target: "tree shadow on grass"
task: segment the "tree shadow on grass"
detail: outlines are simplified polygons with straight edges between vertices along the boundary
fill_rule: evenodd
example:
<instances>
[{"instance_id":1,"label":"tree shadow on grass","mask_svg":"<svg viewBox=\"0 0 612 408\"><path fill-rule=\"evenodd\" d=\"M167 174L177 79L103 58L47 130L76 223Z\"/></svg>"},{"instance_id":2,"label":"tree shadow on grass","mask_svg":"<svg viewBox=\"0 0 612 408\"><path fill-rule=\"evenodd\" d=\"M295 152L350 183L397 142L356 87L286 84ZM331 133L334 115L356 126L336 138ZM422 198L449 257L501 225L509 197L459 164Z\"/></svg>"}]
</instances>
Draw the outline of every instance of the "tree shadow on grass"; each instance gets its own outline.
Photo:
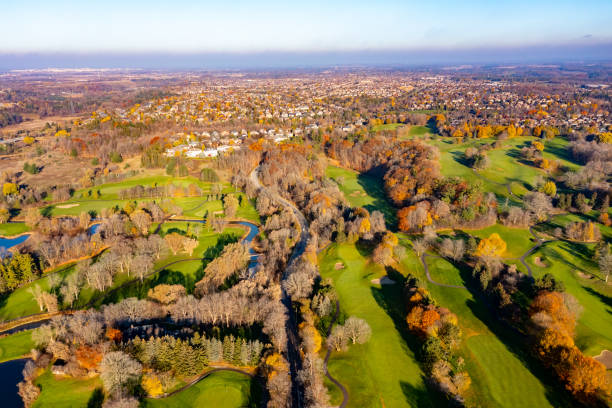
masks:
<instances>
[{"instance_id":1,"label":"tree shadow on grass","mask_svg":"<svg viewBox=\"0 0 612 408\"><path fill-rule=\"evenodd\" d=\"M559 382L548 369L543 366L541 362L529 354L528 348L530 341L528 337L503 321L495 313L496 308L482 293L475 285L469 268L465 267L459 269L468 290L472 295L473 299L469 299L466 304L476 318L480 320L501 342L506 348L511 353L540 381L545 388L545 397L555 408L566 408L581 406Z\"/></svg>"},{"instance_id":2,"label":"tree shadow on grass","mask_svg":"<svg viewBox=\"0 0 612 408\"><path fill-rule=\"evenodd\" d=\"M363 207L370 212L379 211L384 214L386 227L395 231L397 222L395 209L387 198L384 188L383 175L380 169L376 169L366 173L359 174L357 178L357 182L369 196L373 198L374 202Z\"/></svg>"},{"instance_id":3,"label":"tree shadow on grass","mask_svg":"<svg viewBox=\"0 0 612 408\"><path fill-rule=\"evenodd\" d=\"M101 408L104 401L104 393L101 387L99 387L94 390L87 403L87 408Z\"/></svg>"},{"instance_id":4,"label":"tree shadow on grass","mask_svg":"<svg viewBox=\"0 0 612 408\"><path fill-rule=\"evenodd\" d=\"M421 351L421 345L419 341L415 336L411 335L405 322L405 308L402 299L402 290L405 279L400 273L391 268L387 268L387 275L392 279L396 281L396 284L390 285L382 285L381 288L371 287L371 292L378 305L383 308L394 323L396 329L404 341L406 347L417 359ZM410 406L421 407L444 407L449 405L449 400L441 393L437 390L433 388L423 373L422 378L425 388L419 388L415 387L411 384L401 381L400 385L404 394L406 401Z\"/></svg>"},{"instance_id":5,"label":"tree shadow on grass","mask_svg":"<svg viewBox=\"0 0 612 408\"><path fill-rule=\"evenodd\" d=\"M612 297L603 294L590 287L582 285L582 287L585 291L598 298L601 302L607 306L607 307L612 308ZM608 312L612 314L612 310L608 310Z\"/></svg>"},{"instance_id":6,"label":"tree shadow on grass","mask_svg":"<svg viewBox=\"0 0 612 408\"><path fill-rule=\"evenodd\" d=\"M185 287L188 293L193 293L195 288L196 278L178 271L165 269L141 282L138 280L132 281L123 286L109 292L95 303L97 305L115 303L127 298L134 297L141 299L146 298L150 289L161 284L168 284L170 285L179 284Z\"/></svg>"}]
</instances>

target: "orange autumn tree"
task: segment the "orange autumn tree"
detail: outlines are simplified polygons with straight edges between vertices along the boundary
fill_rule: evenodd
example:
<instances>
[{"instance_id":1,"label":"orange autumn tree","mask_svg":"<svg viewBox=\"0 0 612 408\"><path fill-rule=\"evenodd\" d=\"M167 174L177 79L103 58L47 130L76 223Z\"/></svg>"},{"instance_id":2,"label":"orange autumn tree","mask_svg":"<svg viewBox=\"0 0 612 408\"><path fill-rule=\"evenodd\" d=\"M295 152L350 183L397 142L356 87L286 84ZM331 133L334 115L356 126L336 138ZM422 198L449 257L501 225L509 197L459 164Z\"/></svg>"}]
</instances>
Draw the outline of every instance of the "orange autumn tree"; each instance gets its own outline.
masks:
<instances>
[{"instance_id":1,"label":"orange autumn tree","mask_svg":"<svg viewBox=\"0 0 612 408\"><path fill-rule=\"evenodd\" d=\"M584 355L575 345L573 338L576 321L575 313L568 308L566 295L556 292L543 291L533 301L529 311L532 323L534 324L537 342L536 349L538 356L546 365L550 366L564 383L566 388L578 399L587 402L592 402L601 398L606 399L610 394L610 386L605 366L591 357Z\"/></svg>"},{"instance_id":2,"label":"orange autumn tree","mask_svg":"<svg viewBox=\"0 0 612 408\"><path fill-rule=\"evenodd\" d=\"M102 353L87 345L83 345L76 350L76 359L78 364L89 371L97 369L102 359Z\"/></svg>"}]
</instances>

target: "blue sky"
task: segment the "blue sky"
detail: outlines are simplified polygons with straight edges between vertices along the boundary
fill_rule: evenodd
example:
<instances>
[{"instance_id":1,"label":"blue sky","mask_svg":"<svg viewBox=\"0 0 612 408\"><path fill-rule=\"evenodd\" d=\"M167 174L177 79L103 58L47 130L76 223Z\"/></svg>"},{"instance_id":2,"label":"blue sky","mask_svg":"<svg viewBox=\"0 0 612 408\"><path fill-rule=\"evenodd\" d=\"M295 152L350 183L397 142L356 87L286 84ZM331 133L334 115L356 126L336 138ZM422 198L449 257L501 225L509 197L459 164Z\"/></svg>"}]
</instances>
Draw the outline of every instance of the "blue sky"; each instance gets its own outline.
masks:
<instances>
[{"instance_id":1,"label":"blue sky","mask_svg":"<svg viewBox=\"0 0 612 408\"><path fill-rule=\"evenodd\" d=\"M454 1L440 0L318 1L232 0L218 1L160 0L136 1L98 0L62 1L2 0L0 16L0 54L31 53L215 53L306 52L404 50L445 50L562 45L580 46L612 43L612 0L539 1L535 0L461 0Z\"/></svg>"}]
</instances>

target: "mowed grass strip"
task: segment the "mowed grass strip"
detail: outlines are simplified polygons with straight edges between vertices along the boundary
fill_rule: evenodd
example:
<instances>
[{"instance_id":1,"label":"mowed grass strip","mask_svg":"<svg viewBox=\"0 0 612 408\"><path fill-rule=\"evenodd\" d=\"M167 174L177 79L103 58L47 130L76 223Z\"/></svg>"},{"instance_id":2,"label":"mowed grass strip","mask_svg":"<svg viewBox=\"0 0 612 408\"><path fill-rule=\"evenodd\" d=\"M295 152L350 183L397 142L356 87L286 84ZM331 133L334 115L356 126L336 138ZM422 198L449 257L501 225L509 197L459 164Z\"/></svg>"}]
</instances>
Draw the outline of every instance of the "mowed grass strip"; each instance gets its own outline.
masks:
<instances>
[{"instance_id":1,"label":"mowed grass strip","mask_svg":"<svg viewBox=\"0 0 612 408\"><path fill-rule=\"evenodd\" d=\"M235 408L244 407L257 407L260 405L261 393L260 386L248 376L240 373L225 371L220 371L211 374L207 377L194 385L176 394L166 398L158 399L146 399L143 404L144 407L151 408L176 407L180 408L203 407Z\"/></svg>"},{"instance_id":2,"label":"mowed grass strip","mask_svg":"<svg viewBox=\"0 0 612 408\"><path fill-rule=\"evenodd\" d=\"M350 395L349 407L427 407L434 406L422 379L423 373L414 355L386 310L380 303L380 291L370 280L384 276L384 270L379 266L372 263L352 244L339 245L334 244L320 255L320 266L322 278L331 278L338 293L341 307L348 316L353 315L366 320L372 329L372 338L365 345L353 345L348 352L341 353L333 352L329 362L329 371L338 381L346 387ZM341 262L346 266L342 269L335 270L336 262ZM402 291L398 286L392 290Z\"/></svg>"}]
</instances>

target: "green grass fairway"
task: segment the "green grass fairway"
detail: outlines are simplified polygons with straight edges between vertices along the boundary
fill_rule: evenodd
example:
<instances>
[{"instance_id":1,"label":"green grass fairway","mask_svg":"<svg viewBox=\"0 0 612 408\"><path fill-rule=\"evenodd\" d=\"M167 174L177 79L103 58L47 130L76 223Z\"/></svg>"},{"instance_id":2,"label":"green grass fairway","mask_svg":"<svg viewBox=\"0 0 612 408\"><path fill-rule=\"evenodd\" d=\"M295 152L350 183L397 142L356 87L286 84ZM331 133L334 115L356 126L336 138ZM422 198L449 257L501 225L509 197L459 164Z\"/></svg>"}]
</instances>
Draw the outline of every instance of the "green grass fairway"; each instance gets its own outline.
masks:
<instances>
[{"instance_id":1,"label":"green grass fairway","mask_svg":"<svg viewBox=\"0 0 612 408\"><path fill-rule=\"evenodd\" d=\"M473 230L465 231L469 234L479 238L487 238L494 233L498 233L502 239L506 242L507 246L506 252L501 256L505 258L518 258L524 254L529 249L535 245L535 243L528 229L518 228L511 228L500 224L498 224L479 230Z\"/></svg>"},{"instance_id":2,"label":"green grass fairway","mask_svg":"<svg viewBox=\"0 0 612 408\"><path fill-rule=\"evenodd\" d=\"M88 379L77 379L69 377L64 378L60 377L56 377L49 371L47 371L35 380L35 384L40 387L41 393L36 401L32 406L34 408L45 408L49 407L58 408L80 408L87 407L89 401L95 399L95 389L102 386L99 377ZM94 407L99 405L90 405Z\"/></svg>"},{"instance_id":3,"label":"green grass fairway","mask_svg":"<svg viewBox=\"0 0 612 408\"><path fill-rule=\"evenodd\" d=\"M104 184L75 191L71 199L65 202L50 206L51 214L55 216L69 215L76 216L83 212L90 212L94 211L99 214L102 209L116 207L122 208L129 202L159 201L159 199L145 198L125 200L119 199L119 191L138 185L149 186L179 185L184 187L193 184L199 186L205 194L210 193L213 183L203 182L191 176L179 178L163 175L140 175L120 182ZM221 200L206 201L206 197L169 197L172 201L183 209L185 216L202 218L210 211L223 213L223 205ZM236 194L243 203L238 209L237 217L259 222L259 217L252 203L243 193L237 192L230 183L222 182L222 194ZM91 197L94 191L99 191L100 195L98 199ZM2 230L0 224L0 236Z\"/></svg>"},{"instance_id":4,"label":"green grass fairway","mask_svg":"<svg viewBox=\"0 0 612 408\"><path fill-rule=\"evenodd\" d=\"M24 233L30 231L30 227L29 227L24 223L2 223L0 226L0 236L12 236Z\"/></svg>"},{"instance_id":5,"label":"green grass fairway","mask_svg":"<svg viewBox=\"0 0 612 408\"><path fill-rule=\"evenodd\" d=\"M409 127L409 136L414 137L418 137L423 136L427 134L431 134L431 132L429 128L425 126L420 126L414 125Z\"/></svg>"},{"instance_id":6,"label":"green grass fairway","mask_svg":"<svg viewBox=\"0 0 612 408\"><path fill-rule=\"evenodd\" d=\"M26 330L19 332L0 338L0 362L2 362L19 358L29 353L32 348L34 348L34 344L31 338L32 330Z\"/></svg>"},{"instance_id":7,"label":"green grass fairway","mask_svg":"<svg viewBox=\"0 0 612 408\"><path fill-rule=\"evenodd\" d=\"M334 244L320 255L320 270L323 278L332 278L338 294L341 307L347 315L353 315L367 320L372 330L372 337L365 345L352 345L348 352L333 352L329 362L329 372L342 384L346 387L350 395L348 407L430 407L435 405L422 380L423 373L413 354L396 325L386 308L393 301L398 309L403 309L400 299L401 288L397 286L390 287L390 293L383 292L379 287L370 283L372 279L381 277L384 273L382 268L369 262L353 244L338 245ZM339 260L347 266L341 270L335 270L334 266ZM340 404L339 393L333 392L334 399L331 403Z\"/></svg>"},{"instance_id":8,"label":"green grass fairway","mask_svg":"<svg viewBox=\"0 0 612 408\"><path fill-rule=\"evenodd\" d=\"M437 147L440 152L440 159L441 175L448 177L458 177L482 183L484 190L495 194L501 204L507 199L511 204L520 205L520 202L514 197L510 196L505 186L491 182L478 173L474 171L463 163L463 157L465 150L469 147L476 147L485 143L486 141L480 140L476 140L463 144L454 144L452 140L439 138L426 142ZM492 143L489 139L487 143Z\"/></svg>"},{"instance_id":9,"label":"green grass fairway","mask_svg":"<svg viewBox=\"0 0 612 408\"><path fill-rule=\"evenodd\" d=\"M376 125L372 127L372 131L377 132L387 130L394 130L400 127L405 126L401 123L389 123L391 124L386 124Z\"/></svg>"},{"instance_id":10,"label":"green grass fairway","mask_svg":"<svg viewBox=\"0 0 612 408\"><path fill-rule=\"evenodd\" d=\"M29 288L35 284L39 285L43 290L48 291L49 288L48 277L46 276L28 285L19 288L0 300L0 321L10 320L32 314L41 313L40 309L32 296L28 291ZM75 269L71 266L59 268L58 273L65 277Z\"/></svg>"},{"instance_id":11,"label":"green grass fairway","mask_svg":"<svg viewBox=\"0 0 612 408\"><path fill-rule=\"evenodd\" d=\"M444 284L457 285L465 285L465 281L461 276L458 270L448 261L446 259L434 257L428 257L426 258L431 278L436 282Z\"/></svg>"},{"instance_id":12,"label":"green grass fairway","mask_svg":"<svg viewBox=\"0 0 612 408\"><path fill-rule=\"evenodd\" d=\"M566 291L575 297L583 308L578 320L575 341L578 347L588 355L596 356L604 349L612 350L612 287L605 285L596 264L589 258L594 244L589 245L565 242L551 242L546 244L527 259L536 277L548 272L552 274L565 284ZM548 268L539 267L534 264L535 257L541 257ZM594 274L599 277L590 277L590 274Z\"/></svg>"},{"instance_id":13,"label":"green grass fairway","mask_svg":"<svg viewBox=\"0 0 612 408\"><path fill-rule=\"evenodd\" d=\"M259 406L261 396L261 392L257 383L246 375L234 372L224 371L220 371L210 375L196 384L170 397L159 399L146 399L143 406L149 408L154 408L171 407L176 408L205 407L226 408L255 407Z\"/></svg>"},{"instance_id":14,"label":"green grass fairway","mask_svg":"<svg viewBox=\"0 0 612 408\"><path fill-rule=\"evenodd\" d=\"M521 163L519 158L520 148L529 140L535 140L530 137L517 137L503 141L503 148L490 150L487 154L490 162L489 167L479 172L485 177L496 182L504 184L513 183L523 184L526 187L532 186L536 176L545 174L543 171L531 166Z\"/></svg>"},{"instance_id":15,"label":"green grass fairway","mask_svg":"<svg viewBox=\"0 0 612 408\"><path fill-rule=\"evenodd\" d=\"M447 308L458 316L458 320L463 332L464 339L460 351L466 362L466 368L472 379L472 385L467 400L467 406L492 407L558 407L564 405L556 400L548 400L555 393L544 385L525 364L522 355L516 352L524 345L515 339L516 335L499 324L490 312L489 307L474 299L473 295L467 289L447 288L431 284L426 279L423 267L410 247L410 243L403 235L399 235L400 241L407 249L407 254L401 265L404 273L409 272L420 278L440 306ZM451 274L450 270L455 267L444 260L441 266L445 275L462 276L458 270ZM432 269L439 267L438 262L428 262L431 274L440 274Z\"/></svg>"},{"instance_id":16,"label":"green grass fairway","mask_svg":"<svg viewBox=\"0 0 612 408\"><path fill-rule=\"evenodd\" d=\"M548 159L555 160L559 162L564 166L570 169L576 170L582 166L574 161L568 148L569 142L566 138L560 137L556 137L556 138L545 141L545 148L543 152L543 157Z\"/></svg>"},{"instance_id":17,"label":"green grass fairway","mask_svg":"<svg viewBox=\"0 0 612 408\"><path fill-rule=\"evenodd\" d=\"M392 227L396 222L396 211L387 200L383 185L382 179L368 174L361 174L352 170L334 166L328 166L326 170L326 176L335 180L341 177L345 180L338 186L352 207L362 207L371 212L375 210L381 211L384 214L387 225Z\"/></svg>"}]
</instances>

